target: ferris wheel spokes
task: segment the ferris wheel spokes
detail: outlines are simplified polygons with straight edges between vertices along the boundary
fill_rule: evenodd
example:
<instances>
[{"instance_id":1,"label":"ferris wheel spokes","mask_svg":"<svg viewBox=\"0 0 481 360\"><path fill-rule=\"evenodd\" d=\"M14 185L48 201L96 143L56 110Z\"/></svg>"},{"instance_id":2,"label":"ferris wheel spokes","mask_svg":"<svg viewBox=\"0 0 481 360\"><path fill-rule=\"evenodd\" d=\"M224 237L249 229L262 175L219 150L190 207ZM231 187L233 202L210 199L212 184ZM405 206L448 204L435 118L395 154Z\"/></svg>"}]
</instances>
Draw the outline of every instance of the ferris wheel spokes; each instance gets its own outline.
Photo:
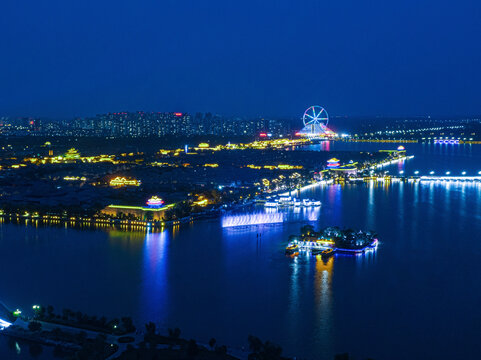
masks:
<instances>
[{"instance_id":1,"label":"ferris wheel spokes","mask_svg":"<svg viewBox=\"0 0 481 360\"><path fill-rule=\"evenodd\" d=\"M327 112L323 107L319 106L310 106L305 112L303 118L304 125L320 125L327 126L329 119Z\"/></svg>"}]
</instances>

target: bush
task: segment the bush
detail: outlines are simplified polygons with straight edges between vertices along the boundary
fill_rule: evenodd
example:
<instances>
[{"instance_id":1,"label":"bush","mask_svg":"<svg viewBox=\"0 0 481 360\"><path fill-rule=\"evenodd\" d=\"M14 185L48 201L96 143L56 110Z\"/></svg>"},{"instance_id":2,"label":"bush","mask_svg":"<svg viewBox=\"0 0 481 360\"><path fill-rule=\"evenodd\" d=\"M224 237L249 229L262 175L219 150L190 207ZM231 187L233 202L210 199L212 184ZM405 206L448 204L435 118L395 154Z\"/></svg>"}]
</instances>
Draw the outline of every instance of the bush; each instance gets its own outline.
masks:
<instances>
[{"instance_id":1,"label":"bush","mask_svg":"<svg viewBox=\"0 0 481 360\"><path fill-rule=\"evenodd\" d=\"M188 341L187 348L187 354L189 357L193 357L197 355L199 353L199 349L197 344L196 344L195 340L192 339Z\"/></svg>"},{"instance_id":2,"label":"bush","mask_svg":"<svg viewBox=\"0 0 481 360\"><path fill-rule=\"evenodd\" d=\"M215 352L220 355L226 355L227 353L227 347L224 345L216 347Z\"/></svg>"},{"instance_id":3,"label":"bush","mask_svg":"<svg viewBox=\"0 0 481 360\"><path fill-rule=\"evenodd\" d=\"M41 323L36 321L31 321L28 326L28 329L31 331L40 331L42 327Z\"/></svg>"},{"instance_id":4,"label":"bush","mask_svg":"<svg viewBox=\"0 0 481 360\"><path fill-rule=\"evenodd\" d=\"M178 339L180 337L181 331L179 328L170 329L169 327L168 331L169 337L174 339Z\"/></svg>"}]
</instances>

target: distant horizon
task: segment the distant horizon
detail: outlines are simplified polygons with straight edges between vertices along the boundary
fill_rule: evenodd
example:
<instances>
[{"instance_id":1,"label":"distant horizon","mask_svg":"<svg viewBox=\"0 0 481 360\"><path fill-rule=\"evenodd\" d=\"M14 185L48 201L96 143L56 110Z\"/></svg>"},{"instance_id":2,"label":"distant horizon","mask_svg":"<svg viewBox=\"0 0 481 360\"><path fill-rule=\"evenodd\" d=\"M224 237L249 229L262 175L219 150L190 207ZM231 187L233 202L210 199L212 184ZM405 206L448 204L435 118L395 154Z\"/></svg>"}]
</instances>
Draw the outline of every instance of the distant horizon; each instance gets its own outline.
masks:
<instances>
[{"instance_id":1,"label":"distant horizon","mask_svg":"<svg viewBox=\"0 0 481 360\"><path fill-rule=\"evenodd\" d=\"M100 115L122 113L172 113L179 112L191 115L194 115L198 113L205 114L209 113L213 115L228 118L233 118L237 117L245 119L254 118L265 118L291 120L294 119L302 119L303 112L297 116L279 115L251 115L225 114L220 112L208 111L189 111L173 110L169 111L157 110L118 110L114 111L109 111L86 115L79 115L59 117L39 115L14 115L0 114L0 118L10 118L14 119L27 118L60 121L66 121L81 118L94 118ZM431 118L431 120L474 120L481 119L481 113L468 115L464 114L456 115L376 115L359 115L331 114L327 108L330 119L334 118L359 119L370 119L374 120L379 119L391 120L406 119L426 119Z\"/></svg>"}]
</instances>

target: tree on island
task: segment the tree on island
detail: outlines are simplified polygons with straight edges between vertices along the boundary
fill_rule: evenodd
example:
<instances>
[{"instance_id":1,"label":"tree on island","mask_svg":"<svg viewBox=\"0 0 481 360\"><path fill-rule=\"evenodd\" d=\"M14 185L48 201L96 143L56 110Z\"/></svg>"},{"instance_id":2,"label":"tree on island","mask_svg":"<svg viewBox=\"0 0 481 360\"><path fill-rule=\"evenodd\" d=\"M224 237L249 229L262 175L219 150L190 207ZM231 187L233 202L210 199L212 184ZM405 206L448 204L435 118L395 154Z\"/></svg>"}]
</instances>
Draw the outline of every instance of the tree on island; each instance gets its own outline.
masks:
<instances>
[{"instance_id":1,"label":"tree on island","mask_svg":"<svg viewBox=\"0 0 481 360\"><path fill-rule=\"evenodd\" d=\"M309 225L305 225L301 227L301 236L309 236L313 234L314 234L314 230L313 226Z\"/></svg>"},{"instance_id":2,"label":"tree on island","mask_svg":"<svg viewBox=\"0 0 481 360\"><path fill-rule=\"evenodd\" d=\"M211 338L209 341L209 345L212 350L214 349L216 343L216 339L215 338Z\"/></svg>"}]
</instances>

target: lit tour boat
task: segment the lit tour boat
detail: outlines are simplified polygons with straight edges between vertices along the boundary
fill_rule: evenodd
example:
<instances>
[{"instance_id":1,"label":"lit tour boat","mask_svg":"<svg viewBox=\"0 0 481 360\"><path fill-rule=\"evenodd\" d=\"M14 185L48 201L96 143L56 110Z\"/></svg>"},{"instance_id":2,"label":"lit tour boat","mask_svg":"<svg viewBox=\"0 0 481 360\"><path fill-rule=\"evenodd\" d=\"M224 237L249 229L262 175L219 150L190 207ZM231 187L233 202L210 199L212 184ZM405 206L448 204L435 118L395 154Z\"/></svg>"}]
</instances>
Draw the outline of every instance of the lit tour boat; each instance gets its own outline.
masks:
<instances>
[{"instance_id":1,"label":"lit tour boat","mask_svg":"<svg viewBox=\"0 0 481 360\"><path fill-rule=\"evenodd\" d=\"M282 197L273 200L269 200L264 203L264 207L283 207L288 206L301 207L299 206L308 207L314 207L321 206L321 201L317 200L306 199L302 199L289 197Z\"/></svg>"},{"instance_id":2,"label":"lit tour boat","mask_svg":"<svg viewBox=\"0 0 481 360\"><path fill-rule=\"evenodd\" d=\"M324 250L321 252L321 256L324 258L327 258L333 255L334 254L334 250L331 248Z\"/></svg>"},{"instance_id":3,"label":"lit tour boat","mask_svg":"<svg viewBox=\"0 0 481 360\"><path fill-rule=\"evenodd\" d=\"M272 201L267 201L264 203L264 207L267 207L274 208L278 207L278 202Z\"/></svg>"},{"instance_id":4,"label":"lit tour boat","mask_svg":"<svg viewBox=\"0 0 481 360\"><path fill-rule=\"evenodd\" d=\"M285 250L286 254L293 254L298 253L299 249L298 245L296 244L289 244L291 245L287 246Z\"/></svg>"}]
</instances>

